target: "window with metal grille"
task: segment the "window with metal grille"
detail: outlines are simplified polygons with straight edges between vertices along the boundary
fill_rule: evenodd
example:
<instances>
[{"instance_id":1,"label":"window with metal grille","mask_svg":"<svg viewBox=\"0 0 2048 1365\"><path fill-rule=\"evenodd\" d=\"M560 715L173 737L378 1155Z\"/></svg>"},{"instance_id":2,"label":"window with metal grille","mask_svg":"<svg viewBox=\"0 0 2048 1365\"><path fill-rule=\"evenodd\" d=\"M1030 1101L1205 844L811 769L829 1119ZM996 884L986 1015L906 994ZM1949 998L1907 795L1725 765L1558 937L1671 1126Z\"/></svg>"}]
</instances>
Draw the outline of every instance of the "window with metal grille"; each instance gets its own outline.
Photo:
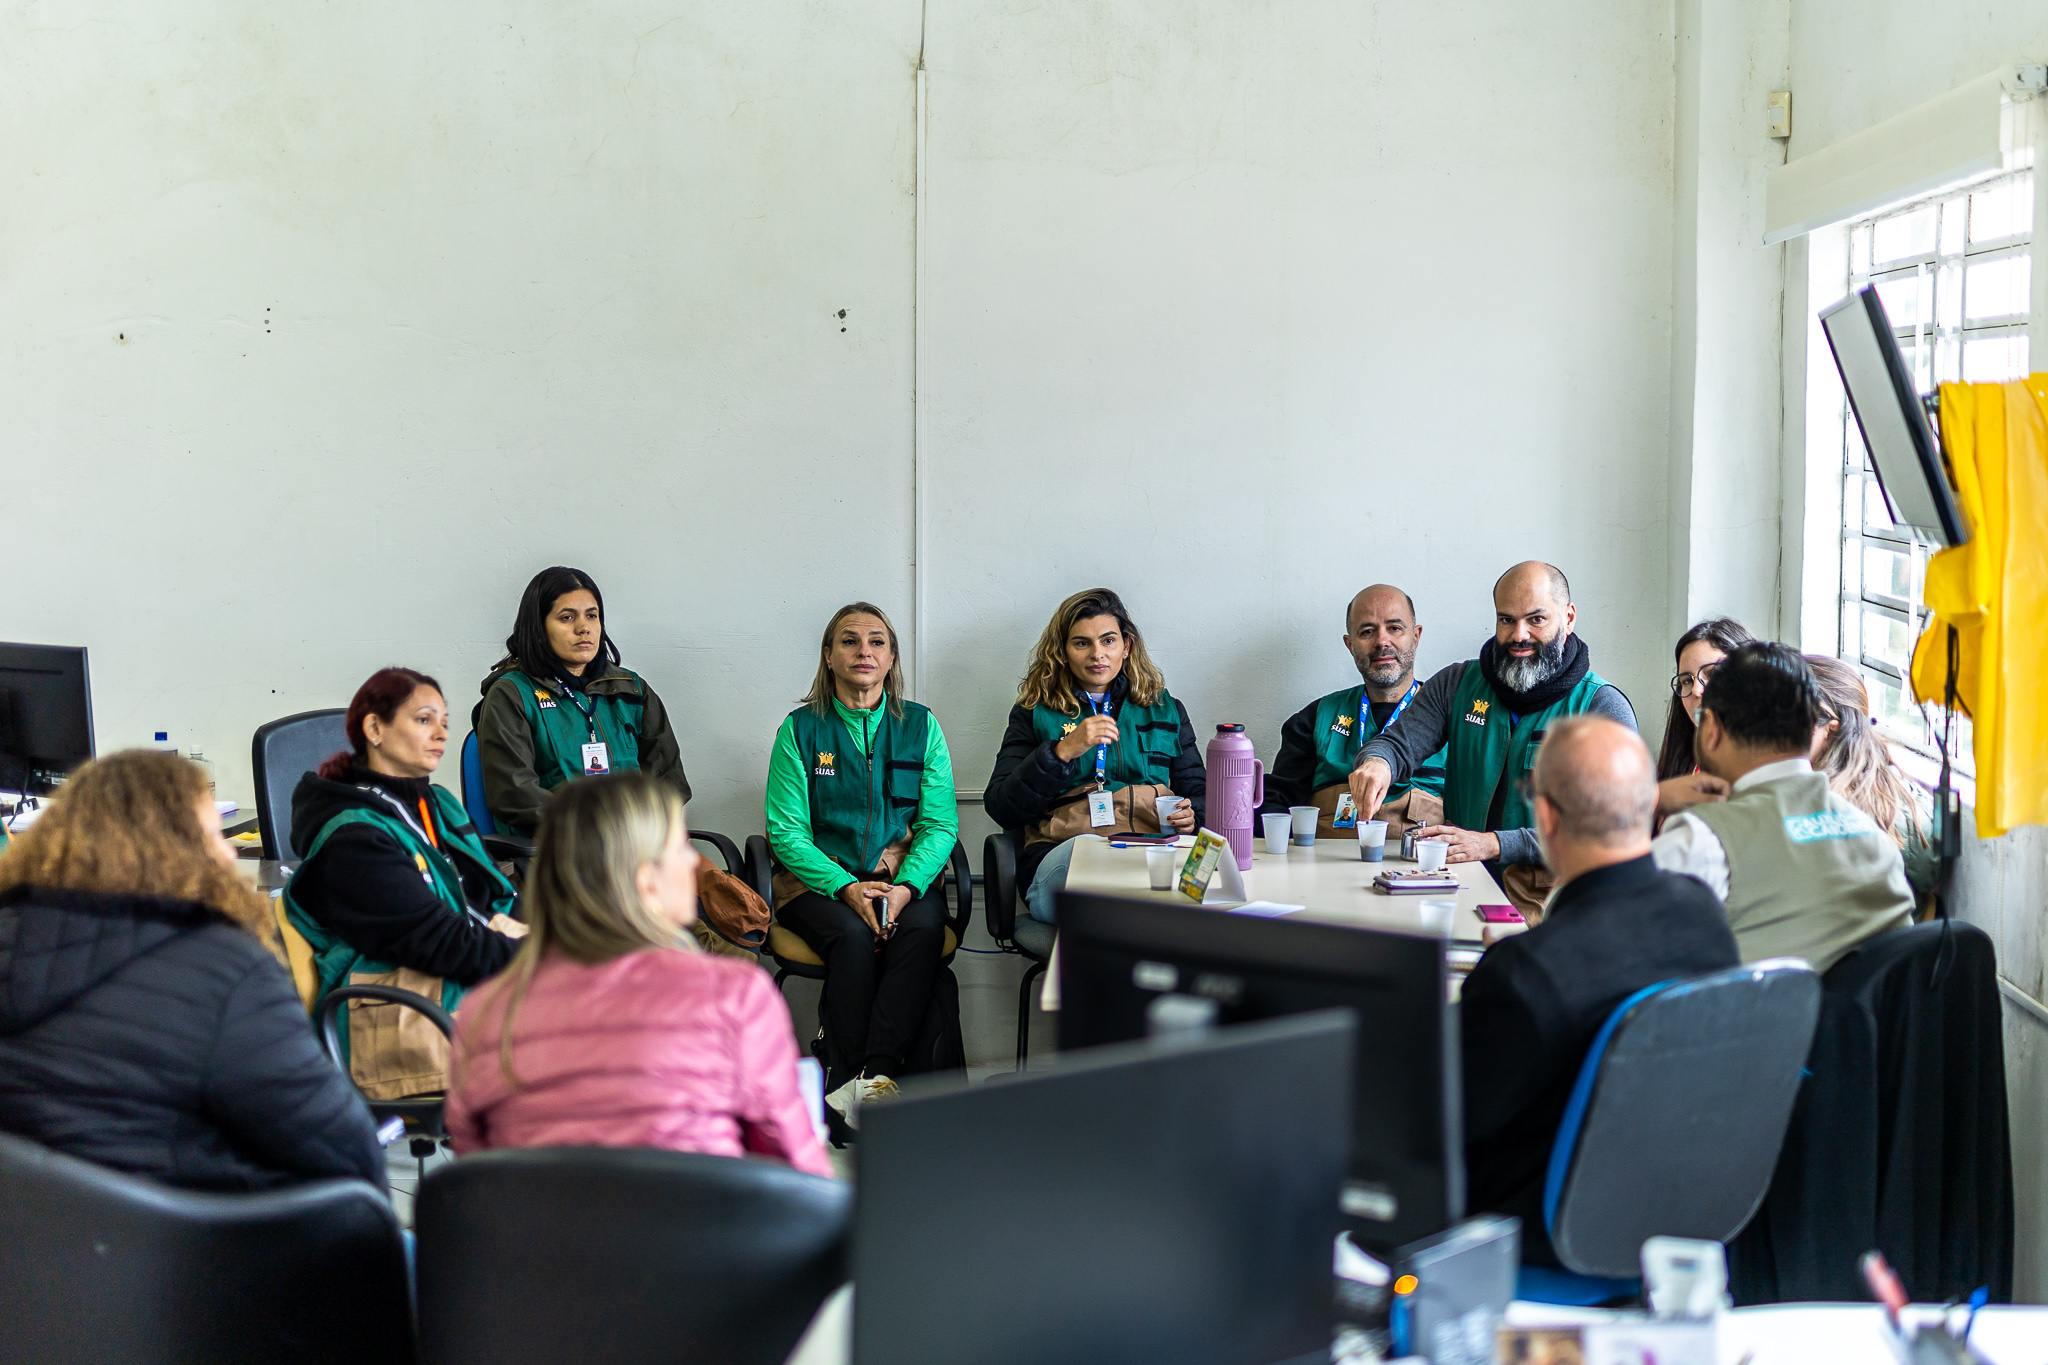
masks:
<instances>
[{"instance_id":1,"label":"window with metal grille","mask_svg":"<svg viewBox=\"0 0 2048 1365\"><path fill-rule=\"evenodd\" d=\"M2032 171L2021 171L1886 211L1849 225L1847 289L1876 284L1909 372L1924 395L1941 382L1998 382L2028 375L2034 192ZM1919 599L1928 549L1911 541L1893 523L1860 433L1835 387L1829 397L1842 441L1840 655L1863 670L1874 718L1888 736L1925 755L1938 755L1943 714L1937 707L1920 710L1905 679L1928 614ZM1961 772L1973 771L1969 723L1958 715L1952 730L1952 756Z\"/></svg>"}]
</instances>

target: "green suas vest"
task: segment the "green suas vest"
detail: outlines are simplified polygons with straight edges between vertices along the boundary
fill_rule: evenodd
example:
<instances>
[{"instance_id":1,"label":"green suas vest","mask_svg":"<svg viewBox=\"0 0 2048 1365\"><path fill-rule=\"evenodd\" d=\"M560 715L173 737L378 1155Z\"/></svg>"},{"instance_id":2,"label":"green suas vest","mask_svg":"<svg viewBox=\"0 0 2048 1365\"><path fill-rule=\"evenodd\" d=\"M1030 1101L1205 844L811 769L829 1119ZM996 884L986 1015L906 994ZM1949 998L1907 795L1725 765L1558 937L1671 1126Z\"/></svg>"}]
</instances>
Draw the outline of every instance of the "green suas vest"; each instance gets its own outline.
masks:
<instances>
[{"instance_id":1,"label":"green suas vest","mask_svg":"<svg viewBox=\"0 0 2048 1365\"><path fill-rule=\"evenodd\" d=\"M1106 788L1113 792L1132 785L1170 785L1171 766L1179 751L1180 717L1178 706L1164 687L1150 706L1139 706L1127 692L1114 713L1119 739L1107 749ZM1056 745L1093 713L1084 699L1075 713L1066 713L1041 704L1032 711L1033 732L1040 741ZM1096 752L1091 747L1071 762L1069 794L1094 788Z\"/></svg>"},{"instance_id":2,"label":"green suas vest","mask_svg":"<svg viewBox=\"0 0 2048 1365\"><path fill-rule=\"evenodd\" d=\"M293 879L315 862L331 835L348 824L369 824L390 836L409 854L439 898L456 914L474 914L467 904L454 858L463 857L487 874L494 893L485 918L500 913L511 915L518 893L486 853L458 799L440 786L430 787L441 848L435 846L399 803L374 794L372 808L355 807L337 814L324 825L294 871ZM284 892L285 913L313 950L319 985L315 1003L358 973L381 974L397 970L399 964L371 960L324 927L295 901L289 881ZM461 984L443 979L441 1006L452 1013L465 992ZM346 1064L349 1031L345 1027L338 1032Z\"/></svg>"},{"instance_id":3,"label":"green suas vest","mask_svg":"<svg viewBox=\"0 0 2048 1365\"><path fill-rule=\"evenodd\" d=\"M1324 697L1319 701L1315 718L1316 756L1311 794L1335 787L1348 789L1349 779L1358 751L1381 731L1365 704L1366 695L1363 684ZM1387 794L1388 801L1399 797L1413 786L1437 795L1443 792L1446 751L1441 749L1423 764L1429 771L1393 785ZM1363 731L1359 719L1364 708Z\"/></svg>"},{"instance_id":4,"label":"green suas vest","mask_svg":"<svg viewBox=\"0 0 2048 1365\"><path fill-rule=\"evenodd\" d=\"M886 703L879 710L871 748L856 737L833 707L821 716L807 705L791 713L793 739L808 769L808 797L813 841L824 854L857 879L881 869L884 850L906 842L918 810L925 771L930 710L907 700L899 718Z\"/></svg>"},{"instance_id":5,"label":"green suas vest","mask_svg":"<svg viewBox=\"0 0 2048 1365\"><path fill-rule=\"evenodd\" d=\"M1588 710L1593 696L1607 681L1590 671L1563 697L1533 715L1523 715L1512 725L1505 705L1485 677L1478 659L1467 663L1449 714L1443 797L1446 823L1472 831L1528 828L1534 823L1530 807L1516 786L1530 769L1538 746L1552 721ZM1497 787L1508 784L1500 821L1490 825L1487 818Z\"/></svg>"},{"instance_id":6,"label":"green suas vest","mask_svg":"<svg viewBox=\"0 0 2048 1365\"><path fill-rule=\"evenodd\" d=\"M645 704L639 696L570 694L557 682L538 682L516 668L504 675L518 685L526 718L534 737L534 768L542 789L552 792L564 783L583 776L582 746L594 737L606 744L610 772L638 770L638 743ZM643 688L645 684L629 670L618 669ZM578 703L590 712L587 720Z\"/></svg>"}]
</instances>

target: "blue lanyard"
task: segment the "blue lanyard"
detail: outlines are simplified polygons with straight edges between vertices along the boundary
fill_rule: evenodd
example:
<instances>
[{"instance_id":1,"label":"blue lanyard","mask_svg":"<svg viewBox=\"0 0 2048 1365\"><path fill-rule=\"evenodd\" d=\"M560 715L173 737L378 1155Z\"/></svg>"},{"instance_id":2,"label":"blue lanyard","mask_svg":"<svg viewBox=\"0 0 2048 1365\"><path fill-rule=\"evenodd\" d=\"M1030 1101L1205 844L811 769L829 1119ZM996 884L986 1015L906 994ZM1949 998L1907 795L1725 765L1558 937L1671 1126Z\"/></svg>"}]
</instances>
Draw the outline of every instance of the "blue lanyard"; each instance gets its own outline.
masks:
<instances>
[{"instance_id":1,"label":"blue lanyard","mask_svg":"<svg viewBox=\"0 0 2048 1365\"><path fill-rule=\"evenodd\" d=\"M1096 746L1095 778L1098 785L1106 785L1106 775L1107 743ZM1095 715L1109 715L1109 697L1107 691L1100 706L1096 705L1095 699L1084 691L1082 695Z\"/></svg>"},{"instance_id":2,"label":"blue lanyard","mask_svg":"<svg viewBox=\"0 0 2048 1365\"><path fill-rule=\"evenodd\" d=\"M1376 733L1383 734L1390 729L1420 690L1420 681L1411 681L1411 686L1387 721ZM1359 733L1361 737L1361 744L1365 742L1365 735L1370 713L1371 698L1369 692L1361 692Z\"/></svg>"},{"instance_id":3,"label":"blue lanyard","mask_svg":"<svg viewBox=\"0 0 2048 1365\"><path fill-rule=\"evenodd\" d=\"M590 743L600 742L601 738L598 727L595 722L593 709L585 704L575 689L569 686L566 681L558 678L556 682L556 690L568 698L587 723Z\"/></svg>"}]
</instances>

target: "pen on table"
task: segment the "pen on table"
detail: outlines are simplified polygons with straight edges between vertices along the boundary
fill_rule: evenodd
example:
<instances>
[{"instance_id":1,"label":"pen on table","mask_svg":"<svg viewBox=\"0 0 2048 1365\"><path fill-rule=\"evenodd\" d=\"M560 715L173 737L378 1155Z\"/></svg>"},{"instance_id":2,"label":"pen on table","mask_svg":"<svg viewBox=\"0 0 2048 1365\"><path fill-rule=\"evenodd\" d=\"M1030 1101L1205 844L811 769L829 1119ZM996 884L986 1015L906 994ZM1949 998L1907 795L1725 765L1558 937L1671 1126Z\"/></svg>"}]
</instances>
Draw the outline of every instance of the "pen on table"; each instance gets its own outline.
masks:
<instances>
[{"instance_id":1,"label":"pen on table","mask_svg":"<svg viewBox=\"0 0 2048 1365\"><path fill-rule=\"evenodd\" d=\"M1895 1330L1900 1324L1899 1314L1909 1304L1907 1293L1881 1253L1873 1250L1861 1258L1860 1265L1863 1275L1873 1294L1884 1306L1889 1323Z\"/></svg>"}]
</instances>

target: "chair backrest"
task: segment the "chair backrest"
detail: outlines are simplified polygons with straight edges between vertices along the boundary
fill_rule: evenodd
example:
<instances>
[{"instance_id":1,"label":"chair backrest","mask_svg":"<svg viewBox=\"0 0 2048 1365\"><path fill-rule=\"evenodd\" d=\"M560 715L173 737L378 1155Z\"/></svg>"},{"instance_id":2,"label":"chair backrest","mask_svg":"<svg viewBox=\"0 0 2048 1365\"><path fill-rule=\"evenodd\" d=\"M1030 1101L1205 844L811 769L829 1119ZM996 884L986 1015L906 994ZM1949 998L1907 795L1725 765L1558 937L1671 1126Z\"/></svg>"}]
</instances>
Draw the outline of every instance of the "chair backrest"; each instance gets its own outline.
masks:
<instances>
[{"instance_id":1,"label":"chair backrest","mask_svg":"<svg viewBox=\"0 0 2048 1365\"><path fill-rule=\"evenodd\" d=\"M299 856L290 843L292 797L301 778L339 750L350 747L345 728L345 709L304 712L267 723L254 732L252 768L263 855L268 860L291 862Z\"/></svg>"},{"instance_id":2,"label":"chair backrest","mask_svg":"<svg viewBox=\"0 0 2048 1365\"><path fill-rule=\"evenodd\" d=\"M497 831L485 798L479 747L476 734L474 729L464 737L460 752L460 776L464 808L479 835L495 835Z\"/></svg>"},{"instance_id":3,"label":"chair backrest","mask_svg":"<svg viewBox=\"0 0 2048 1365\"><path fill-rule=\"evenodd\" d=\"M1659 1234L1726 1242L1754 1214L1770 1182L1814 1031L1820 1000L1820 979L1801 960L1779 959L1645 988L1615 1008L1587 1053L1553 1148L1545 1191L1545 1214L1555 1252L1566 1267L1582 1274L1622 1278L1639 1274L1642 1241Z\"/></svg>"},{"instance_id":4,"label":"chair backrest","mask_svg":"<svg viewBox=\"0 0 2048 1365\"><path fill-rule=\"evenodd\" d=\"M0 1134L0 1325L7 1360L28 1365L89 1360L105 1365L168 1365L172 1362L409 1362L414 1356L405 1252L388 1197L360 1180L328 1180L270 1192L227 1194L174 1189L59 1154L16 1137Z\"/></svg>"},{"instance_id":5,"label":"chair backrest","mask_svg":"<svg viewBox=\"0 0 2048 1365\"><path fill-rule=\"evenodd\" d=\"M781 1365L826 1296L845 1280L852 1194L845 1184L800 1173L777 1162L640 1148L563 1147L492 1151L464 1158L427 1176L417 1204L419 1324L422 1354L439 1365L496 1365L583 1360L629 1365L644 1361L717 1361L724 1365Z\"/></svg>"}]
</instances>

